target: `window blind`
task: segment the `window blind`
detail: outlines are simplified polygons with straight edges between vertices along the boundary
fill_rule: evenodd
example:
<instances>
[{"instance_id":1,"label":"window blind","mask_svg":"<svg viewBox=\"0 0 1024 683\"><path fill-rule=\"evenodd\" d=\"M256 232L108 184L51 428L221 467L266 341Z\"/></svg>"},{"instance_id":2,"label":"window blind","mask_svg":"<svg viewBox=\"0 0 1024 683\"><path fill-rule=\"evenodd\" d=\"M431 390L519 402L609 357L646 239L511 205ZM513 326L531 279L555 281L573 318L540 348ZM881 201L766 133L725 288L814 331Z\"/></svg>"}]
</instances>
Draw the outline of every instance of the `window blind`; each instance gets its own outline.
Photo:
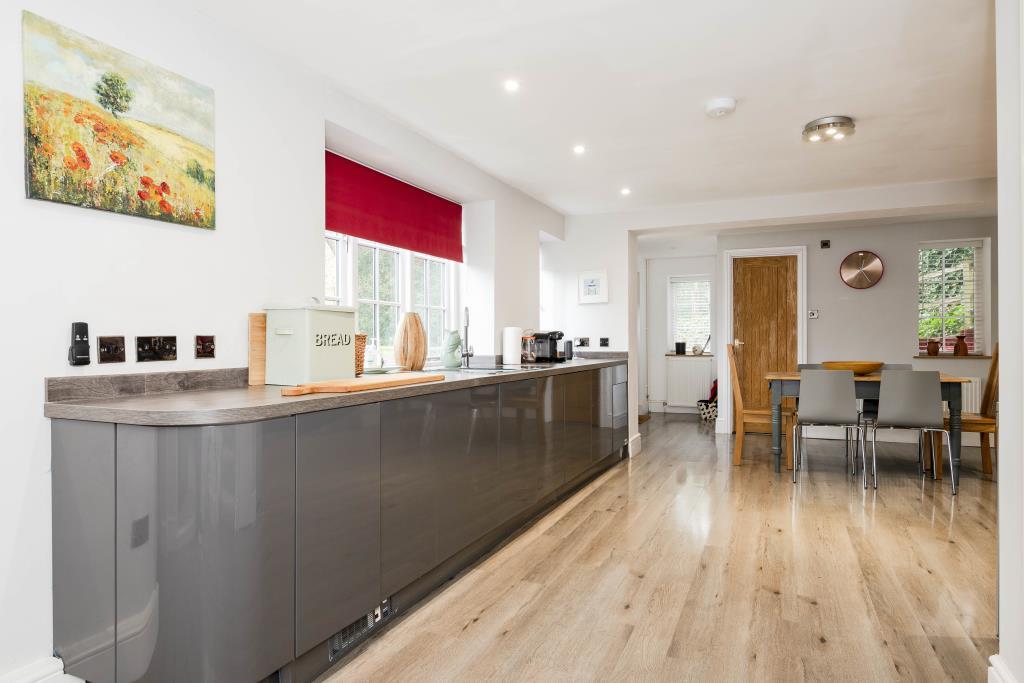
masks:
<instances>
[{"instance_id":1,"label":"window blind","mask_svg":"<svg viewBox=\"0 0 1024 683\"><path fill-rule=\"evenodd\" d=\"M462 262L462 206L328 151L325 151L325 226L328 230L448 260Z\"/></svg>"},{"instance_id":2,"label":"window blind","mask_svg":"<svg viewBox=\"0 0 1024 683\"><path fill-rule=\"evenodd\" d=\"M670 346L676 342L686 342L689 349L695 344L704 345L711 332L711 285L710 278L706 276L689 276L685 277L672 277L669 281L669 322Z\"/></svg>"}]
</instances>

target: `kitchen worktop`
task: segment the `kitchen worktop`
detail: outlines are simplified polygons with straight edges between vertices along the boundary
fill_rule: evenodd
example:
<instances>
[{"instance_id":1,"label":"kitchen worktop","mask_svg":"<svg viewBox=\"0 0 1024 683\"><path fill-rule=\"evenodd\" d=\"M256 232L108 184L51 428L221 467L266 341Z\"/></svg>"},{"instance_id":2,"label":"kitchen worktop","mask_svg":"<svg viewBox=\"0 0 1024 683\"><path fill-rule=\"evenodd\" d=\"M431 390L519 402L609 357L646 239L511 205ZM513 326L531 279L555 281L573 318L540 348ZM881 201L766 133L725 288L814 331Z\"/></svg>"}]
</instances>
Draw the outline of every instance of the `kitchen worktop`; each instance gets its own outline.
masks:
<instances>
[{"instance_id":1,"label":"kitchen worktop","mask_svg":"<svg viewBox=\"0 0 1024 683\"><path fill-rule=\"evenodd\" d=\"M269 386L190 389L126 395L109 398L77 398L47 401L44 405L44 416L52 418L151 426L189 426L244 423L343 407L352 406L552 375L595 369L623 364L625 359L578 359L543 368L497 371L492 374L481 369L469 371L430 369L445 374L445 380L422 384L344 394L316 394L298 397L282 397L280 386ZM139 375L119 375L114 377L124 380L143 377Z\"/></svg>"}]
</instances>

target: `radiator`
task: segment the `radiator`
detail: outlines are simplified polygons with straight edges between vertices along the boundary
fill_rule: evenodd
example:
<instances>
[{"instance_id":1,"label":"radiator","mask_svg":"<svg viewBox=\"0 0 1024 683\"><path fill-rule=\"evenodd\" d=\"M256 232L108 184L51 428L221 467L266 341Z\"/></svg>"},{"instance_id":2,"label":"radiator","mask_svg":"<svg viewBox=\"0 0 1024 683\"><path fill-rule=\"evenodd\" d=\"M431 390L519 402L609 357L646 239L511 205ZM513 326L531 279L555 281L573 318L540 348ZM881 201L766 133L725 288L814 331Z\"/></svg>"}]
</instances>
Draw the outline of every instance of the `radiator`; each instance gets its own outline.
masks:
<instances>
[{"instance_id":1,"label":"radiator","mask_svg":"<svg viewBox=\"0 0 1024 683\"><path fill-rule=\"evenodd\" d=\"M698 400L708 399L713 381L714 361L713 356L689 356L671 357L666 357L667 365L667 379L666 404L671 407L688 407L695 408Z\"/></svg>"},{"instance_id":2,"label":"radiator","mask_svg":"<svg viewBox=\"0 0 1024 683\"><path fill-rule=\"evenodd\" d=\"M962 385L962 412L968 412L979 413L981 408L981 403L982 389L980 377L967 377L971 381Z\"/></svg>"}]
</instances>

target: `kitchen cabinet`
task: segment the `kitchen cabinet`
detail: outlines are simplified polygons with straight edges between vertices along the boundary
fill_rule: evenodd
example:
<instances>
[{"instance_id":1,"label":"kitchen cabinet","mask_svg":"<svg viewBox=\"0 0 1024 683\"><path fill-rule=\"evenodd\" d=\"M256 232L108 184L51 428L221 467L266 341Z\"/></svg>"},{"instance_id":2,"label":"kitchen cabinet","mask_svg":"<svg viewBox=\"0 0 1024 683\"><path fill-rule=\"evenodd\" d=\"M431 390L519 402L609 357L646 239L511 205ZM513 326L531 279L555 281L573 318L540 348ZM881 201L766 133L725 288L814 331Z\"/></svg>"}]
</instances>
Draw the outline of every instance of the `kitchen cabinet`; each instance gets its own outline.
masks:
<instances>
[{"instance_id":1,"label":"kitchen cabinet","mask_svg":"<svg viewBox=\"0 0 1024 683\"><path fill-rule=\"evenodd\" d=\"M296 560L296 615L295 656L300 655L374 609L382 599L380 583L380 507L381 503L380 442L380 403L303 414L296 417Z\"/></svg>"},{"instance_id":2,"label":"kitchen cabinet","mask_svg":"<svg viewBox=\"0 0 1024 683\"><path fill-rule=\"evenodd\" d=\"M593 387L592 424L593 443L592 461L599 461L620 450L628 437L628 402L626 365L619 365L600 369L594 373L596 380Z\"/></svg>"},{"instance_id":3,"label":"kitchen cabinet","mask_svg":"<svg viewBox=\"0 0 1024 683\"><path fill-rule=\"evenodd\" d=\"M382 403L381 460L381 577L383 595L391 595L500 524L502 492L498 455L498 386L489 386L392 401Z\"/></svg>"},{"instance_id":4,"label":"kitchen cabinet","mask_svg":"<svg viewBox=\"0 0 1024 683\"><path fill-rule=\"evenodd\" d=\"M116 444L116 681L257 681L271 674L294 656L295 419L283 418L236 425L164 428L118 424Z\"/></svg>"},{"instance_id":5,"label":"kitchen cabinet","mask_svg":"<svg viewBox=\"0 0 1024 683\"><path fill-rule=\"evenodd\" d=\"M202 425L132 424L59 418L52 422L54 648L67 672L97 683L116 681L259 681L287 668L282 677L310 681L357 639L349 627L391 597L402 607L486 550L480 539L493 542L556 495L568 492L595 464L620 451L626 435L626 372L622 365L486 380L492 383L249 421Z\"/></svg>"},{"instance_id":6,"label":"kitchen cabinet","mask_svg":"<svg viewBox=\"0 0 1024 683\"><path fill-rule=\"evenodd\" d=\"M450 447L437 450L438 462L436 467L437 509L437 563L444 560L501 525L501 474L499 465L498 438L499 422L498 418L499 386L494 385L455 392L449 408L453 411L452 419L446 421L446 427L450 432Z\"/></svg>"},{"instance_id":7,"label":"kitchen cabinet","mask_svg":"<svg viewBox=\"0 0 1024 683\"><path fill-rule=\"evenodd\" d=\"M115 649L116 599L114 526L115 522L115 452L116 426L112 424L57 419L52 426L52 446L54 455L51 466L53 543L53 627L54 649L63 662L65 673L90 681L113 681L115 677Z\"/></svg>"},{"instance_id":8,"label":"kitchen cabinet","mask_svg":"<svg viewBox=\"0 0 1024 683\"><path fill-rule=\"evenodd\" d=\"M564 480L564 469L558 446L562 444L562 419L564 407L552 377L540 377L501 384L500 460L502 491L502 518L510 519L526 510L543 496L557 488Z\"/></svg>"},{"instance_id":9,"label":"kitchen cabinet","mask_svg":"<svg viewBox=\"0 0 1024 683\"><path fill-rule=\"evenodd\" d=\"M557 383L562 385L564 396L564 435L562 441L562 449L564 456L565 480L570 481L581 474L592 465L592 442L593 434L592 421L593 381L595 372L582 372L556 376Z\"/></svg>"}]
</instances>

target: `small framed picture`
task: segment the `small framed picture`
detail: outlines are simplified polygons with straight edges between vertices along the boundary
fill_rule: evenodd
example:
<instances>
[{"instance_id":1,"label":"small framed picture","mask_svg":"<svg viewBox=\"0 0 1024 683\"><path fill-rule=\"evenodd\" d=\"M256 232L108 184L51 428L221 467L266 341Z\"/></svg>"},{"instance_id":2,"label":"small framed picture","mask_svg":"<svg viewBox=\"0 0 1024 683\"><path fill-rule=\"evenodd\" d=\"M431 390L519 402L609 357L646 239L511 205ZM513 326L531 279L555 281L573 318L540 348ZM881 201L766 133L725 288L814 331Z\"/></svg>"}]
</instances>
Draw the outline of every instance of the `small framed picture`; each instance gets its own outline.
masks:
<instances>
[{"instance_id":1,"label":"small framed picture","mask_svg":"<svg viewBox=\"0 0 1024 683\"><path fill-rule=\"evenodd\" d=\"M608 303L607 274L607 270L596 270L578 273L578 303L582 304L603 303Z\"/></svg>"}]
</instances>

